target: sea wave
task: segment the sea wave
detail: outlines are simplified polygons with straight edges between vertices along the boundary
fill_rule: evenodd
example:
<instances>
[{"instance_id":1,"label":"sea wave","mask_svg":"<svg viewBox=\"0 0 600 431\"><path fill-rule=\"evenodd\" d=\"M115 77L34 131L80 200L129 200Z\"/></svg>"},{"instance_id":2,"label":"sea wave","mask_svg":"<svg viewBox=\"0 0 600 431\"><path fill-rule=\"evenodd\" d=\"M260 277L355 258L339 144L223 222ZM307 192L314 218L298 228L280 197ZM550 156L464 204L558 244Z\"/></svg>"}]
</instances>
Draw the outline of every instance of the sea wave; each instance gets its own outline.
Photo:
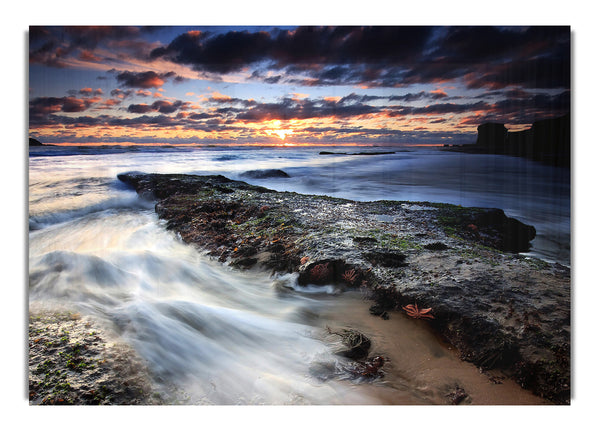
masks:
<instances>
[{"instance_id":1,"label":"sea wave","mask_svg":"<svg viewBox=\"0 0 600 431\"><path fill-rule=\"evenodd\" d=\"M45 213L29 216L29 230L32 231L42 229L50 226L83 218L92 214L104 212L112 210L150 210L154 208L154 202L141 199L135 195L132 194L127 196L112 197L95 204L79 208L61 211Z\"/></svg>"}]
</instances>

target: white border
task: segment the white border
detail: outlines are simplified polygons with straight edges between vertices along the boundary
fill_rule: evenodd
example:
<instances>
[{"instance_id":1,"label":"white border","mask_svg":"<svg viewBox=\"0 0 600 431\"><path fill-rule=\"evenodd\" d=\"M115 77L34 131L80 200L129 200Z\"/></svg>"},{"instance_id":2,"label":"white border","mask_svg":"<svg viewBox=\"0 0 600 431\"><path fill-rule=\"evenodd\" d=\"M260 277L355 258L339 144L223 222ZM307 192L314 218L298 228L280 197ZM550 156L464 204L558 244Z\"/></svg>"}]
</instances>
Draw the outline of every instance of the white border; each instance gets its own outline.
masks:
<instances>
[{"instance_id":1,"label":"white border","mask_svg":"<svg viewBox=\"0 0 600 431\"><path fill-rule=\"evenodd\" d=\"M176 429L180 427L226 429L230 426L264 430L327 429L393 430L417 427L428 429L524 429L535 425L537 430L566 429L590 419L597 399L598 370L590 364L596 360L596 307L600 288L594 270L597 265L597 192L598 137L590 129L598 124L595 106L598 84L594 79L597 72L597 14L589 1L560 2L548 0L542 3L513 0L489 3L463 0L408 2L306 0L288 5L280 0L208 2L181 0L176 2L105 0L93 4L79 0L31 0L5 10L1 27L4 56L2 69L3 97L2 182L2 275L8 274L3 283L1 368L3 375L0 405L4 414L3 421L10 426L49 430L76 427L88 430L125 429ZM27 404L25 365L25 311L23 290L26 285L26 223L27 155L26 151L27 67L26 33L29 25L67 25L111 24L116 25L218 25L380 24L401 25L572 25L573 39L573 137L574 149L572 226L573 230L573 379L574 398L570 407L216 407L145 407L137 408L31 407Z\"/></svg>"}]
</instances>

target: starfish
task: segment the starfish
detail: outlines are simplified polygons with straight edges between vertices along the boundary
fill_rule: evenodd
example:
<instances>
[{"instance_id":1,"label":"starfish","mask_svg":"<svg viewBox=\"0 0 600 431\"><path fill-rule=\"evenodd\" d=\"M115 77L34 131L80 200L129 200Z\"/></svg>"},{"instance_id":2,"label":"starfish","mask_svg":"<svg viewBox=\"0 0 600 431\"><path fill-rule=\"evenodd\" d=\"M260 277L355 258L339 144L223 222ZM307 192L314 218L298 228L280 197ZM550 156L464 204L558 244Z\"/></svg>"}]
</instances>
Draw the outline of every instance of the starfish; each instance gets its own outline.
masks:
<instances>
[{"instance_id":1,"label":"starfish","mask_svg":"<svg viewBox=\"0 0 600 431\"><path fill-rule=\"evenodd\" d=\"M355 281L358 275L354 269L350 269L352 270L348 270L342 275L342 279L350 285L352 285Z\"/></svg>"},{"instance_id":2,"label":"starfish","mask_svg":"<svg viewBox=\"0 0 600 431\"><path fill-rule=\"evenodd\" d=\"M432 308L420 309L418 307L416 303L414 304L416 305L411 305L403 306L402 309L406 311L409 316L418 319L423 318L427 318L434 319L434 316L429 314L432 310Z\"/></svg>"}]
</instances>

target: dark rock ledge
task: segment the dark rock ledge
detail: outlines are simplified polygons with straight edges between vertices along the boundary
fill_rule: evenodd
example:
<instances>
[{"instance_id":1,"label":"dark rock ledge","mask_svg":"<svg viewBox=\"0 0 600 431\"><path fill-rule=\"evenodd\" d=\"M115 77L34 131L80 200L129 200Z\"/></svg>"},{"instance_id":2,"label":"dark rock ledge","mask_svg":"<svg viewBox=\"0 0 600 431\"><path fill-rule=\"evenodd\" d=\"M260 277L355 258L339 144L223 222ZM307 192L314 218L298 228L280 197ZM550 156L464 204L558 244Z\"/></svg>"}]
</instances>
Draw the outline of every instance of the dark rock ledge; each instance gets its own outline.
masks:
<instances>
[{"instance_id":1,"label":"dark rock ledge","mask_svg":"<svg viewBox=\"0 0 600 431\"><path fill-rule=\"evenodd\" d=\"M193 244L220 261L242 269L255 267L278 273L298 272L298 284L336 284L343 289L364 289L373 302L370 309L373 315L388 318L387 312L415 302L421 308L433 308L434 320L423 320L456 347L464 359L483 369L501 371L535 393L558 404L570 404L570 268L515 254L527 249L535 234L535 229L505 215L501 210L463 207L444 204L393 201L359 202L327 197L275 191L219 176L204 176L127 173L117 177L134 188L141 196L156 200L156 212L170 230L176 231L183 241Z\"/></svg>"}]
</instances>

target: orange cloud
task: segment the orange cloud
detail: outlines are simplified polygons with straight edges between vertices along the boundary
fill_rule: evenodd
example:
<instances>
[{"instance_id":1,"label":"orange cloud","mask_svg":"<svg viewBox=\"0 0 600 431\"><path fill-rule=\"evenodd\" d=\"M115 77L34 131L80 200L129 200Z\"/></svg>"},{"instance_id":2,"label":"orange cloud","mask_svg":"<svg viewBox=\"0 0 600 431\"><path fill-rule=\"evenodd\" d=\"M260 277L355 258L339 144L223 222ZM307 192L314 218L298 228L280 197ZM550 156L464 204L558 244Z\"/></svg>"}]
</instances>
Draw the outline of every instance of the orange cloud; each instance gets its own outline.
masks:
<instances>
[{"instance_id":1,"label":"orange cloud","mask_svg":"<svg viewBox=\"0 0 600 431\"><path fill-rule=\"evenodd\" d=\"M106 99L101 105L101 109L109 109L117 105L121 104L121 100L117 99Z\"/></svg>"},{"instance_id":2,"label":"orange cloud","mask_svg":"<svg viewBox=\"0 0 600 431\"><path fill-rule=\"evenodd\" d=\"M218 92L219 91L214 91L211 95L212 98L217 101L228 101L232 99L230 96L224 95Z\"/></svg>"},{"instance_id":3,"label":"orange cloud","mask_svg":"<svg viewBox=\"0 0 600 431\"><path fill-rule=\"evenodd\" d=\"M294 100L298 100L303 99L309 97L309 95L304 93L298 93L294 92L296 93L292 93L292 99Z\"/></svg>"},{"instance_id":4,"label":"orange cloud","mask_svg":"<svg viewBox=\"0 0 600 431\"><path fill-rule=\"evenodd\" d=\"M430 92L431 94L436 95L442 97L448 97L448 94L443 90L439 88L439 89L434 90Z\"/></svg>"}]
</instances>

